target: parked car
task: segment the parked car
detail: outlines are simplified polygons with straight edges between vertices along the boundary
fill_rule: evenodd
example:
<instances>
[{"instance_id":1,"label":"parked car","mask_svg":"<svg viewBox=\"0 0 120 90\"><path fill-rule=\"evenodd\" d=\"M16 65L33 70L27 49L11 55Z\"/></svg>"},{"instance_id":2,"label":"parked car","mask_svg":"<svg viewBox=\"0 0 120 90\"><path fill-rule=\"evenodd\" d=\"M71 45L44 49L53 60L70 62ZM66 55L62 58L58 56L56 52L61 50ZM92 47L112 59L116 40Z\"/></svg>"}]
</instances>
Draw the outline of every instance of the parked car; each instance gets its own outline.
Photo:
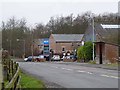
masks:
<instances>
[{"instance_id":1,"label":"parked car","mask_svg":"<svg viewBox=\"0 0 120 90\"><path fill-rule=\"evenodd\" d=\"M70 59L75 59L75 56L74 55L70 55Z\"/></svg>"},{"instance_id":2,"label":"parked car","mask_svg":"<svg viewBox=\"0 0 120 90\"><path fill-rule=\"evenodd\" d=\"M29 56L29 57L24 59L24 61L28 62L28 61L32 62L30 61L35 60L37 59L37 56ZM32 58L33 58L33 59L32 60Z\"/></svg>"},{"instance_id":3,"label":"parked car","mask_svg":"<svg viewBox=\"0 0 120 90\"><path fill-rule=\"evenodd\" d=\"M32 56L29 56L26 60L24 59L26 62L31 61L32 61Z\"/></svg>"},{"instance_id":4,"label":"parked car","mask_svg":"<svg viewBox=\"0 0 120 90\"><path fill-rule=\"evenodd\" d=\"M44 60L44 58L45 60L44 55L40 55L36 57L38 58L34 59L39 62L40 61Z\"/></svg>"},{"instance_id":5,"label":"parked car","mask_svg":"<svg viewBox=\"0 0 120 90\"><path fill-rule=\"evenodd\" d=\"M39 55L38 58L40 59L44 59L44 55Z\"/></svg>"},{"instance_id":6,"label":"parked car","mask_svg":"<svg viewBox=\"0 0 120 90\"><path fill-rule=\"evenodd\" d=\"M27 61L28 59L29 58L24 58L24 61Z\"/></svg>"},{"instance_id":7,"label":"parked car","mask_svg":"<svg viewBox=\"0 0 120 90\"><path fill-rule=\"evenodd\" d=\"M52 56L51 61L60 61L60 55L53 55L53 58Z\"/></svg>"}]
</instances>

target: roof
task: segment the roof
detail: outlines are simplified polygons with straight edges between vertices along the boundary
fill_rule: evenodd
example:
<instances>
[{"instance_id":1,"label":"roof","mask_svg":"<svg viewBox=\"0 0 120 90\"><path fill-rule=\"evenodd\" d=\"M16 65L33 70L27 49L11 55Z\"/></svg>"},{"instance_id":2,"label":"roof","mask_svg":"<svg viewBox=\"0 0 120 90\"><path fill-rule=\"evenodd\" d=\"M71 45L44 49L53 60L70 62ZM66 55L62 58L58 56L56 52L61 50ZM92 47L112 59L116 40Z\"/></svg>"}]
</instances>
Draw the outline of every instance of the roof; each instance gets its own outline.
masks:
<instances>
[{"instance_id":1,"label":"roof","mask_svg":"<svg viewBox=\"0 0 120 90\"><path fill-rule=\"evenodd\" d=\"M103 42L107 43L118 44L118 31L119 29L117 28L120 28L120 25L114 25L110 24L112 25L106 24L99 24L95 23L94 28L95 38L95 42ZM91 40L92 42L93 34L93 29L91 24L90 23L85 33L85 37L84 35L85 41Z\"/></svg>"},{"instance_id":2,"label":"roof","mask_svg":"<svg viewBox=\"0 0 120 90\"><path fill-rule=\"evenodd\" d=\"M112 28L110 29L114 28L118 28L116 29L120 28L120 25L108 25L102 24L100 25L104 28Z\"/></svg>"},{"instance_id":3,"label":"roof","mask_svg":"<svg viewBox=\"0 0 120 90\"><path fill-rule=\"evenodd\" d=\"M118 25L101 25L103 24L99 25L101 24L95 26L95 28L96 34L100 37L101 41L103 41L107 43L119 44L118 43L118 27L119 29Z\"/></svg>"},{"instance_id":4,"label":"roof","mask_svg":"<svg viewBox=\"0 0 120 90\"><path fill-rule=\"evenodd\" d=\"M52 35L54 38L56 42L80 42L82 39L84 34L52 34Z\"/></svg>"}]
</instances>

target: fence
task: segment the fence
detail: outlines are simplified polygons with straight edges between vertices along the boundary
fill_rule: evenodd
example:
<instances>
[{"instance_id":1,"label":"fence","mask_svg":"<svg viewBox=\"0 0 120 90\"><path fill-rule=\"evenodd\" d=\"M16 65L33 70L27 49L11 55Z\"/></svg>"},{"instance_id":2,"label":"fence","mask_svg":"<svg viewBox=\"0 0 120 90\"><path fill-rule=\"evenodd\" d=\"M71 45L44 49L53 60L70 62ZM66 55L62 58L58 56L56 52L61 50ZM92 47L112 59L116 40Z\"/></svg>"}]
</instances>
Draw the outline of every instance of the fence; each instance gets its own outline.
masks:
<instances>
[{"instance_id":1,"label":"fence","mask_svg":"<svg viewBox=\"0 0 120 90\"><path fill-rule=\"evenodd\" d=\"M18 63L15 62L10 59L4 59L6 58L2 59L3 71L3 76L2 89L3 90L7 88L7 89L14 90L19 89L20 85L19 84L20 77L19 72L20 71L19 68Z\"/></svg>"}]
</instances>

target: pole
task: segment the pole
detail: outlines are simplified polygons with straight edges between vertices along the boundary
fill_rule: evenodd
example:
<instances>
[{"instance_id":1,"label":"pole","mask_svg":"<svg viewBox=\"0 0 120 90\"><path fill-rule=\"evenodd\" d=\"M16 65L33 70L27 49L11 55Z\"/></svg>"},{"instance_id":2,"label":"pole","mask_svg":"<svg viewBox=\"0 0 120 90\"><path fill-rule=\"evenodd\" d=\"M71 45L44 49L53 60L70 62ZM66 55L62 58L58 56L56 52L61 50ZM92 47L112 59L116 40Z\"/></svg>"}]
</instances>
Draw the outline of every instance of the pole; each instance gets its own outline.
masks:
<instances>
[{"instance_id":1,"label":"pole","mask_svg":"<svg viewBox=\"0 0 120 90\"><path fill-rule=\"evenodd\" d=\"M33 51L34 47L33 38L33 30L32 33L32 62L33 60Z\"/></svg>"},{"instance_id":2,"label":"pole","mask_svg":"<svg viewBox=\"0 0 120 90\"><path fill-rule=\"evenodd\" d=\"M93 34L93 62L94 60L94 55L95 57L94 52L94 18L92 18L92 22Z\"/></svg>"},{"instance_id":3,"label":"pole","mask_svg":"<svg viewBox=\"0 0 120 90\"><path fill-rule=\"evenodd\" d=\"M24 41L24 59L25 57L25 39Z\"/></svg>"}]
</instances>

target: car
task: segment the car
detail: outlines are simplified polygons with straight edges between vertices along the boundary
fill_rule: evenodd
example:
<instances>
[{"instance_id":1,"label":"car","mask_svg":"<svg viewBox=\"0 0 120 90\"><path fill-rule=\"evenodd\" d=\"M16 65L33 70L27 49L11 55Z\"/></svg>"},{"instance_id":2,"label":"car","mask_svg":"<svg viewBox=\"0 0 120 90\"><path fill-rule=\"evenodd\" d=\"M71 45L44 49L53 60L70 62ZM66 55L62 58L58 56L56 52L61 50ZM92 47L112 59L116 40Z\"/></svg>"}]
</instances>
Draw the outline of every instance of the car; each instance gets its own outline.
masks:
<instances>
[{"instance_id":1,"label":"car","mask_svg":"<svg viewBox=\"0 0 120 90\"><path fill-rule=\"evenodd\" d=\"M44 55L40 55L36 57L35 61L39 61L37 62L44 60L44 58L45 60Z\"/></svg>"},{"instance_id":2,"label":"car","mask_svg":"<svg viewBox=\"0 0 120 90\"><path fill-rule=\"evenodd\" d=\"M29 56L26 61L26 62L31 61L32 61L32 56Z\"/></svg>"},{"instance_id":3,"label":"car","mask_svg":"<svg viewBox=\"0 0 120 90\"><path fill-rule=\"evenodd\" d=\"M70 55L70 59L74 59L76 57L74 55Z\"/></svg>"},{"instance_id":4,"label":"car","mask_svg":"<svg viewBox=\"0 0 120 90\"><path fill-rule=\"evenodd\" d=\"M28 59L29 58L24 58L24 61L27 61Z\"/></svg>"},{"instance_id":5,"label":"car","mask_svg":"<svg viewBox=\"0 0 120 90\"><path fill-rule=\"evenodd\" d=\"M34 61L37 59L37 56L30 56L26 59L23 59L27 61L25 62L31 61L29 62Z\"/></svg>"},{"instance_id":6,"label":"car","mask_svg":"<svg viewBox=\"0 0 120 90\"><path fill-rule=\"evenodd\" d=\"M39 55L38 58L40 59L44 59L44 55Z\"/></svg>"},{"instance_id":7,"label":"car","mask_svg":"<svg viewBox=\"0 0 120 90\"><path fill-rule=\"evenodd\" d=\"M52 56L51 61L60 61L60 55L53 55L53 58Z\"/></svg>"}]
</instances>

